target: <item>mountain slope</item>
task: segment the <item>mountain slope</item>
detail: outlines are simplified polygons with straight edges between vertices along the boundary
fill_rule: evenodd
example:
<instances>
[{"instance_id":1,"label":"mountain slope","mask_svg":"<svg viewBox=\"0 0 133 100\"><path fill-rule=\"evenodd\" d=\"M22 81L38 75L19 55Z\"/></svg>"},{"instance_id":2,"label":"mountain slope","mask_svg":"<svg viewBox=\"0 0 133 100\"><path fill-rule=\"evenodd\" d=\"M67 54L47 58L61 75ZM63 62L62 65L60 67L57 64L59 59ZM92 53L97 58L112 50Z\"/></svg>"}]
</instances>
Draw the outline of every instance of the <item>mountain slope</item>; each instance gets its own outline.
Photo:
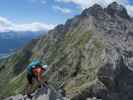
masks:
<instances>
[{"instance_id":1,"label":"mountain slope","mask_svg":"<svg viewBox=\"0 0 133 100\"><path fill-rule=\"evenodd\" d=\"M95 4L95 5L89 8L84 10L81 14L73 18L68 20L64 25L59 25L52 30L48 32L48 35L45 35L34 42L28 45L13 56L9 58L2 61L1 66L5 65L0 74L0 78L4 79L6 78L11 80L2 81L0 87L1 88L6 85L3 83L7 82L6 87L4 93L0 90L0 94L5 96L15 94L24 91L24 85L26 84L25 79L25 68L27 63L34 58L38 58L49 65L50 69L48 72L47 77L49 79L49 83L53 85L56 88L64 88L66 92L67 97L68 97L72 100L85 100L89 97L94 97L99 98L103 100L133 100L133 95L132 97L133 92L132 88L133 88L132 80L133 74L133 33L133 22L129 15L127 14L126 9L122 6L115 2L111 4L106 8L103 8L99 5ZM6 76L3 76L4 71L10 73ZM14 74L13 75L9 77L10 74ZM11 87L13 91L10 91Z\"/></svg>"}]
</instances>

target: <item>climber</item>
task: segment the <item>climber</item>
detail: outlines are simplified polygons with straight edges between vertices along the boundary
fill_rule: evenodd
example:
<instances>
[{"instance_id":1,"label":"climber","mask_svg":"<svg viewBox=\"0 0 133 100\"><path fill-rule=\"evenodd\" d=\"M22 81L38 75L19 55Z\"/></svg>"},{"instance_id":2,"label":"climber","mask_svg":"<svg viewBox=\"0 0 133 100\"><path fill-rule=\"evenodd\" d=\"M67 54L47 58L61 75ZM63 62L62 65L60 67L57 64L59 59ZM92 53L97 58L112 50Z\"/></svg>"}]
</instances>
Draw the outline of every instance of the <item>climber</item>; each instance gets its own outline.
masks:
<instances>
[{"instance_id":1,"label":"climber","mask_svg":"<svg viewBox=\"0 0 133 100\"><path fill-rule=\"evenodd\" d=\"M31 88L32 90L33 83L35 79L39 85L40 88L42 85L45 86L48 84L46 79L41 75L45 72L46 72L47 68L48 70L48 65L44 65L40 62L42 61L37 60L33 60L27 67L27 79L28 81L27 94L28 97L31 98L30 94L32 93Z\"/></svg>"}]
</instances>

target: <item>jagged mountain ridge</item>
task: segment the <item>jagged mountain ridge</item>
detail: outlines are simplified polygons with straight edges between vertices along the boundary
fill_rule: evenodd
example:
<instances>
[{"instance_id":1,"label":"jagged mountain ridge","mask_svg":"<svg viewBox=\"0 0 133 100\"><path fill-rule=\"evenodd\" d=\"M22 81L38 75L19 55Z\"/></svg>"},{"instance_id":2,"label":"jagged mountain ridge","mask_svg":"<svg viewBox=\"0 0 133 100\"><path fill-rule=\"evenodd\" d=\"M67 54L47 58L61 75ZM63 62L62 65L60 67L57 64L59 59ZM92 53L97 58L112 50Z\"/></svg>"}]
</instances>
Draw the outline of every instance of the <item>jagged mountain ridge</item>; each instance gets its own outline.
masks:
<instances>
[{"instance_id":1,"label":"jagged mountain ridge","mask_svg":"<svg viewBox=\"0 0 133 100\"><path fill-rule=\"evenodd\" d=\"M22 87L18 86L14 88L14 84L21 84L25 84L25 80L24 76L25 70L24 70L26 66L20 67L24 62L25 66L32 58L39 58L50 66L50 69L48 73L48 78L50 83L58 89L61 85L66 91L67 96L73 100L85 100L89 97L95 97L99 98L103 100L129 100L133 99L132 93L133 93L132 89L133 87L132 80L133 74L132 70L133 62L133 22L124 7L115 2L111 4L106 8L103 8L99 5L95 5L89 8L84 10L81 14L73 18L68 20L64 25L59 25L52 30L48 32L48 35L45 35L33 43L32 42L24 48L19 51L15 55L8 59L1 62L1 66L5 64L5 67L0 74L0 77L3 78L2 73L6 71L10 64L12 64L12 67L9 72L12 76L9 77L9 74L5 76L12 80L6 80L1 83L7 82L6 86L11 88L13 93L11 93L7 88L5 92L1 91L1 94L10 93L7 95L11 95L14 93L23 92L24 85ZM21 80L20 77L24 77ZM27 53L29 55L27 58ZM2 84L0 88L4 85Z\"/></svg>"}]
</instances>

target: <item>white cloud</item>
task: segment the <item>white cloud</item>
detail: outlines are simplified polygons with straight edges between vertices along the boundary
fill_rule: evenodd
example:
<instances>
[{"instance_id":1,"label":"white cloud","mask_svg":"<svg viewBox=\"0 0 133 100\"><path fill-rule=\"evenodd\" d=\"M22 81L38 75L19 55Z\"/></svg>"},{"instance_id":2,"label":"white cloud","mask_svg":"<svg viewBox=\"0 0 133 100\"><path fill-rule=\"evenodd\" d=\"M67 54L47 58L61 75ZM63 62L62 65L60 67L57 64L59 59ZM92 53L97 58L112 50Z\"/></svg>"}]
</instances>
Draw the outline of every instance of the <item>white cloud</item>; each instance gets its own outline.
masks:
<instances>
[{"instance_id":1,"label":"white cloud","mask_svg":"<svg viewBox=\"0 0 133 100\"><path fill-rule=\"evenodd\" d=\"M55 25L43 23L36 22L32 22L34 23L24 24L15 24L12 28L11 26L11 30L16 31L34 31L32 32L37 31L44 31L52 29L54 26Z\"/></svg>"},{"instance_id":2,"label":"white cloud","mask_svg":"<svg viewBox=\"0 0 133 100\"><path fill-rule=\"evenodd\" d=\"M133 16L133 6L129 4L128 0L54 0L57 2L71 3L75 4L79 6L80 6L80 7L82 10L86 8L88 8L97 3L98 4L99 4L104 7L108 6L109 4L115 1L123 5L127 8L128 13L132 16Z\"/></svg>"},{"instance_id":3,"label":"white cloud","mask_svg":"<svg viewBox=\"0 0 133 100\"><path fill-rule=\"evenodd\" d=\"M57 10L65 14L69 14L73 12L70 10L71 9L61 7L59 6L53 6L53 9Z\"/></svg>"},{"instance_id":4,"label":"white cloud","mask_svg":"<svg viewBox=\"0 0 133 100\"><path fill-rule=\"evenodd\" d=\"M18 24L14 23L11 21L10 21L7 19L3 17L0 17L0 32L17 31L15 32L20 31L18 32L31 31L33 32L38 31L46 31L51 29L54 28L55 25L51 24L42 23L38 22L35 22L23 24Z\"/></svg>"},{"instance_id":5,"label":"white cloud","mask_svg":"<svg viewBox=\"0 0 133 100\"><path fill-rule=\"evenodd\" d=\"M101 6L105 7L109 4L115 1L119 2L119 3L123 4L127 3L127 0L54 0L57 2L72 3L79 5L82 9L87 8L97 3L98 4L103 5Z\"/></svg>"},{"instance_id":6,"label":"white cloud","mask_svg":"<svg viewBox=\"0 0 133 100\"><path fill-rule=\"evenodd\" d=\"M126 5L126 7L128 11L129 15L131 15L133 18L133 6L129 5Z\"/></svg>"}]
</instances>

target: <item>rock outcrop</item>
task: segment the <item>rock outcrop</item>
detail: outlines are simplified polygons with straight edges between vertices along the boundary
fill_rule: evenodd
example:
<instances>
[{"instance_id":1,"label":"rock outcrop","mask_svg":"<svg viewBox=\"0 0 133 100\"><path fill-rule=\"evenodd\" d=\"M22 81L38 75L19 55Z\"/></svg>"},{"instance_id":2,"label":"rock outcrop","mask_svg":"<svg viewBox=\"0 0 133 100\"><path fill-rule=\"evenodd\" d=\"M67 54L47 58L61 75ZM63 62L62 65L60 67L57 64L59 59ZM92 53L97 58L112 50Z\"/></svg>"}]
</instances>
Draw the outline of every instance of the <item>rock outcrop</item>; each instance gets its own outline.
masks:
<instances>
[{"instance_id":1,"label":"rock outcrop","mask_svg":"<svg viewBox=\"0 0 133 100\"><path fill-rule=\"evenodd\" d=\"M108 6L106 10L107 10L107 14L108 13L114 17L114 16L118 16L126 19L130 19L130 16L128 14L126 9L121 5L120 5L116 2L112 3L112 4Z\"/></svg>"}]
</instances>

